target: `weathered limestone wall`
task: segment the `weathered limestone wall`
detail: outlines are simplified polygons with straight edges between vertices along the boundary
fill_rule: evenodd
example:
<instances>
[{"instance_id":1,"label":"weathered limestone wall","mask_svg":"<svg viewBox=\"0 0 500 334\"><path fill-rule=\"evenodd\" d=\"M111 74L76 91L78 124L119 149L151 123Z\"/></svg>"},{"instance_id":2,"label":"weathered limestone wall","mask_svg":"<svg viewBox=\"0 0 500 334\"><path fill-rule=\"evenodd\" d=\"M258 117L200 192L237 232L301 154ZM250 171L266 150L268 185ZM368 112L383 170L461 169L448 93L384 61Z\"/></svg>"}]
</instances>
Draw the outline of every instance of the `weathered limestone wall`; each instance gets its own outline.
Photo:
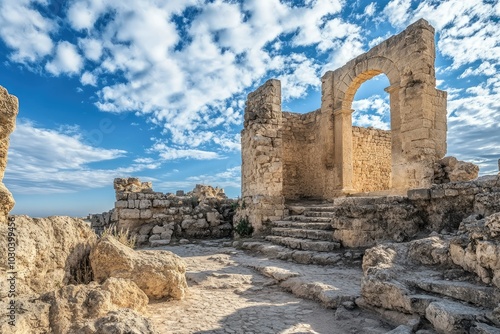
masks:
<instances>
[{"instance_id":1,"label":"weathered limestone wall","mask_svg":"<svg viewBox=\"0 0 500 334\"><path fill-rule=\"evenodd\" d=\"M247 218L254 228L257 235L262 230L263 222L279 219L283 217L284 210L283 187L283 165L282 157L283 153L282 132L281 87L279 80L270 80L255 91L249 94L246 102L244 128L241 135L242 145L242 200L246 203L245 208L239 211L238 215L243 218Z\"/></svg>"},{"instance_id":2,"label":"weathered limestone wall","mask_svg":"<svg viewBox=\"0 0 500 334\"><path fill-rule=\"evenodd\" d=\"M319 109L313 112L305 114L299 114L287 112L283 113L283 196L288 199L309 198L322 198L322 188L321 181L324 176L320 150L320 146L316 145L318 138L318 125L321 114Z\"/></svg>"},{"instance_id":3,"label":"weathered limestone wall","mask_svg":"<svg viewBox=\"0 0 500 334\"><path fill-rule=\"evenodd\" d=\"M181 191L178 192L179 196L172 194L166 194L153 191L151 182L141 182L136 178L116 178L114 182L116 197L115 208L108 213L89 215L92 227L97 233L101 233L106 227L115 226L118 231L128 229L131 235L136 235L139 244L148 244L152 246L165 245L170 243L172 239L212 238L229 237L232 232L232 221L237 200L228 199L222 189L208 186L197 185L193 191L185 194Z\"/></svg>"},{"instance_id":4,"label":"weathered limestone wall","mask_svg":"<svg viewBox=\"0 0 500 334\"><path fill-rule=\"evenodd\" d=\"M356 192L369 192L389 189L391 185L391 135L390 131L371 128L353 127L352 141L353 149L353 186Z\"/></svg>"},{"instance_id":5,"label":"weathered limestone wall","mask_svg":"<svg viewBox=\"0 0 500 334\"><path fill-rule=\"evenodd\" d=\"M353 156L350 149L352 141L351 128L352 101L357 90L362 83L383 72L389 78L390 86L386 90L390 95L392 146L392 189L405 189L431 186L434 162L443 157L446 151L446 92L436 89L436 82L434 65L435 55L434 28L426 21L421 19L411 25L401 33L390 38L363 54L353 59L337 70L325 74L324 81L332 84L330 96L322 102L333 106L331 113L334 119L334 155L343 194L353 190L352 167Z\"/></svg>"},{"instance_id":6,"label":"weathered limestone wall","mask_svg":"<svg viewBox=\"0 0 500 334\"><path fill-rule=\"evenodd\" d=\"M383 190L391 190L395 193L402 193L412 188L430 187L433 180L435 162L445 156L447 123L446 114L446 92L436 89L434 64L435 58L434 28L425 20L419 20L400 33L388 39L334 71L327 71L322 78L322 97L320 109L303 115L281 112L280 81L270 80L248 96L242 140L242 193L250 211L240 213L248 216L258 231L263 221L281 218L283 199L309 198L330 199L352 193ZM362 83L380 74L386 74L391 85L385 89L390 94L391 122L390 138L381 132L373 133L352 128L352 103L355 93ZM374 141L364 139L373 136Z\"/></svg>"},{"instance_id":7,"label":"weathered limestone wall","mask_svg":"<svg viewBox=\"0 0 500 334\"><path fill-rule=\"evenodd\" d=\"M7 164L7 155L9 144L9 135L14 131L16 118L18 111L18 99L14 96L9 94L7 90L0 86L0 223L6 223L7 216L14 206L15 202L12 195L2 182Z\"/></svg>"},{"instance_id":8,"label":"weathered limestone wall","mask_svg":"<svg viewBox=\"0 0 500 334\"><path fill-rule=\"evenodd\" d=\"M400 242L411 240L423 232L436 232L446 234L457 229L462 221L473 213L484 217L500 211L500 174L496 176L485 176L472 181L464 182L453 182L442 184L435 184L428 188L413 189L408 191L408 196L364 197L352 197L338 198L334 200L334 206L329 213L334 231L334 238L341 242L344 247L363 247L372 246L383 241Z\"/></svg>"}]
</instances>

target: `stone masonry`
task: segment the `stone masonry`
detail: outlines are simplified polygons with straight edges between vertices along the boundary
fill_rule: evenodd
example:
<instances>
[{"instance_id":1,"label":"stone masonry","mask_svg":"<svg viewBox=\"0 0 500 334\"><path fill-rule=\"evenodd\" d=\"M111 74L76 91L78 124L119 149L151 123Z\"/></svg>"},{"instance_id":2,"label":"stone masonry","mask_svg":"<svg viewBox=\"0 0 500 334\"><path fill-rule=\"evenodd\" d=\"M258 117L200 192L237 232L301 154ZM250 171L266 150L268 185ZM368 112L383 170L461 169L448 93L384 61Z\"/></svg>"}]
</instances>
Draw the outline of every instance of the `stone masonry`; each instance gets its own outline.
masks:
<instances>
[{"instance_id":1,"label":"stone masonry","mask_svg":"<svg viewBox=\"0 0 500 334\"><path fill-rule=\"evenodd\" d=\"M15 130L15 122L18 111L18 99L14 96L9 94L7 90L0 86L0 223L6 222L7 216L14 206L15 202L10 192L2 182L4 175L7 162L7 153L9 145L9 135Z\"/></svg>"},{"instance_id":2,"label":"stone masonry","mask_svg":"<svg viewBox=\"0 0 500 334\"><path fill-rule=\"evenodd\" d=\"M434 64L435 58L434 28L422 18L399 34L388 39L334 71L327 71L322 78L322 94L321 109L302 115L282 112L279 80L270 80L248 96L245 112L244 129L242 133L242 195L249 210L245 213L258 232L263 226L263 222L282 218L284 201L289 199L310 198L327 200L348 194L371 191L387 190L397 193L405 193L408 189L428 187L432 184L434 173L434 163L445 155L447 122L446 115L446 92L436 89ZM391 132L352 129L352 103L355 93L362 83L380 74L386 74L391 85L386 89L390 96L391 120Z\"/></svg>"},{"instance_id":3,"label":"stone masonry","mask_svg":"<svg viewBox=\"0 0 500 334\"><path fill-rule=\"evenodd\" d=\"M130 234L136 236L138 244L156 246L169 244L172 239L180 240L186 238L218 238L232 236L232 221L237 200L228 199L222 189L209 186L197 185L193 191L185 194L182 190L174 194L157 192L153 191L151 182L142 182L136 178L118 178L113 181L116 194L115 208L109 212L89 215L92 228L99 233L109 226L116 226L117 231L128 230Z\"/></svg>"}]
</instances>

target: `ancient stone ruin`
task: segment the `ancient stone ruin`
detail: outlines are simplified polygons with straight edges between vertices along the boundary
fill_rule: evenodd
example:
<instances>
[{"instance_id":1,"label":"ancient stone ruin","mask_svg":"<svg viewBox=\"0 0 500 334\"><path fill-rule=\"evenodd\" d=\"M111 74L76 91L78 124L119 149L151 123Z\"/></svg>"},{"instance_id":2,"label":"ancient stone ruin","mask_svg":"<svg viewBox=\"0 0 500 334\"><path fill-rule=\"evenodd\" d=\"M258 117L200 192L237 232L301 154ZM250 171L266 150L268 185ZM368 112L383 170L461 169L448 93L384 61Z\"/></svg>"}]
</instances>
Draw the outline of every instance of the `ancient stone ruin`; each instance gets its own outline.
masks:
<instances>
[{"instance_id":1,"label":"ancient stone ruin","mask_svg":"<svg viewBox=\"0 0 500 334\"><path fill-rule=\"evenodd\" d=\"M324 74L321 109L303 115L281 112L280 83L272 79L248 96L242 140L242 200L229 200L222 189L199 185L189 193L164 194L153 190L151 183L134 178L115 178L115 207L108 212L90 216L91 227L81 219L66 217L31 218L26 216L7 216L14 203L9 191L0 183L0 258L15 258L14 264L0 260L0 333L92 333L253 332L264 333L313 332L301 322L308 314L327 329L319 332L330 333L331 328L347 333L406 334L498 334L500 329L500 174L478 177L478 166L446 156L446 93L435 89L433 28L423 19L335 71ZM390 79L391 131L352 127L350 105L359 84L382 72ZM5 170L8 135L13 131L18 101L0 86L0 181ZM162 246L156 249L134 250L127 241L108 231L111 226L137 236L138 246ZM257 233L251 238L233 238L233 225L249 221ZM15 327L8 323L12 313L17 317ZM314 300L323 310L303 299ZM302 299L297 301L284 290Z\"/></svg>"},{"instance_id":2,"label":"ancient stone ruin","mask_svg":"<svg viewBox=\"0 0 500 334\"><path fill-rule=\"evenodd\" d=\"M169 244L172 239L179 241L183 239L219 238L232 236L232 221L237 201L233 199L228 199L223 189L198 184L191 192L185 193L179 190L176 194L156 192L152 190L152 182L142 182L136 178L118 178L113 181L116 198L115 207L111 211L100 214L89 214L92 228L100 235L105 228L114 227L118 230L127 230L132 235L136 235L138 244L142 245L159 246Z\"/></svg>"},{"instance_id":3,"label":"ancient stone ruin","mask_svg":"<svg viewBox=\"0 0 500 334\"><path fill-rule=\"evenodd\" d=\"M306 114L284 113L281 108L281 88L279 80L270 80L248 96L245 112L244 129L242 133L242 196L249 208L248 217L258 231L263 221L280 219L283 215L284 201L301 198L328 199L348 194L386 190L400 194L411 188L429 187L433 182L434 162L443 157L446 151L446 92L437 89L434 66L435 54L434 29L424 20L419 20L397 35L390 38L336 70L327 72L322 78L322 93L321 108ZM352 127L352 103L355 93L362 83L382 73L388 77L390 85L386 90L390 95L391 121L391 132Z\"/></svg>"},{"instance_id":4,"label":"ancient stone ruin","mask_svg":"<svg viewBox=\"0 0 500 334\"><path fill-rule=\"evenodd\" d=\"M18 99L14 96L9 94L7 90L0 86L0 224L5 222L8 214L14 206L14 200L10 191L6 188L2 182L4 176L7 160L7 153L9 145L9 135L15 130L15 122L18 112Z\"/></svg>"}]
</instances>

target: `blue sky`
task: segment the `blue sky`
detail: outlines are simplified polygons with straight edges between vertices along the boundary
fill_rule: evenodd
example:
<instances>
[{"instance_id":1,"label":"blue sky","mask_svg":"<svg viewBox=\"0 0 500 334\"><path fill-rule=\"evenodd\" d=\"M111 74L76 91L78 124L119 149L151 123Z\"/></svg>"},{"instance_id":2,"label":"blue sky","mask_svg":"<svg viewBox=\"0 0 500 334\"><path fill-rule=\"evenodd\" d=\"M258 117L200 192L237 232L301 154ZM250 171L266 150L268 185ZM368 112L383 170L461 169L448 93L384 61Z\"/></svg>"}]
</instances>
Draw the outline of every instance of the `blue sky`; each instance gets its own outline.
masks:
<instances>
[{"instance_id":1,"label":"blue sky","mask_svg":"<svg viewBox=\"0 0 500 334\"><path fill-rule=\"evenodd\" d=\"M500 149L500 50L499 1L456 0L444 1L423 0L362 1L320 0L289 1L269 0L236 1L162 0L0 0L0 84L21 100L16 132L12 134L7 169L4 180L17 202L12 213L39 216L58 214L81 216L110 209L114 203L113 177L133 176L152 181L156 191L191 190L197 182L223 187L230 197L240 195L240 137L246 95L271 77L282 80L283 110L306 112L319 108L321 76L401 30L419 18L425 18L436 28L437 42L436 72L438 88L448 91L448 154L480 165L482 174L496 173ZM388 97L383 90L389 83L382 74L363 84L355 97L353 120L356 125L390 129Z\"/></svg>"}]
</instances>

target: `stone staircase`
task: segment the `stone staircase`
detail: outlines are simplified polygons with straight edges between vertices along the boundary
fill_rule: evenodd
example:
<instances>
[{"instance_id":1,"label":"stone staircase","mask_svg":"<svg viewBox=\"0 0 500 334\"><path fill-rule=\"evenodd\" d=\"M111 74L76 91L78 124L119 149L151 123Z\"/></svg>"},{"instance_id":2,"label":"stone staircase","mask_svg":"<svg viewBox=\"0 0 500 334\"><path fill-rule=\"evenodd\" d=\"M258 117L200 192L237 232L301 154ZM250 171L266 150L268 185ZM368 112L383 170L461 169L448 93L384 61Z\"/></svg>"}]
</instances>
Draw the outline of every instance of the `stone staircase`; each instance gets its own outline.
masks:
<instances>
[{"instance_id":1,"label":"stone staircase","mask_svg":"<svg viewBox=\"0 0 500 334\"><path fill-rule=\"evenodd\" d=\"M324 206L313 205L309 206L289 206L288 209L292 214L282 220L272 222L271 225L270 235L264 238L274 244L284 246L295 250L325 252L331 252L341 248L341 243L334 238L332 223L333 206Z\"/></svg>"}]
</instances>

